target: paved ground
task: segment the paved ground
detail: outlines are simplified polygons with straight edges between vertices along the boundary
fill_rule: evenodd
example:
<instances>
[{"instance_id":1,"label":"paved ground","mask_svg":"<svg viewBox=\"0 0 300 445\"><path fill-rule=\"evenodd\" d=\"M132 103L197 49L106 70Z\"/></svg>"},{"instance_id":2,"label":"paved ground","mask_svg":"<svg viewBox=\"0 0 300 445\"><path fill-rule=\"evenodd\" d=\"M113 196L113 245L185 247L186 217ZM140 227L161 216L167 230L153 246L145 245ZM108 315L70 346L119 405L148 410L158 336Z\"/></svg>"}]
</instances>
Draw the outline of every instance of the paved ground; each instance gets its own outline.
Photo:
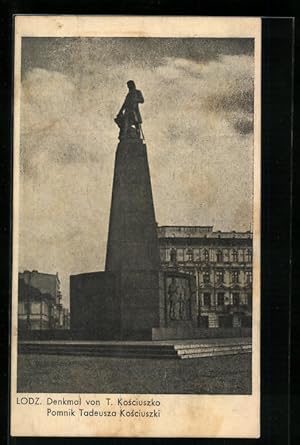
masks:
<instances>
[{"instance_id":1,"label":"paved ground","mask_svg":"<svg viewBox=\"0 0 300 445\"><path fill-rule=\"evenodd\" d=\"M213 357L188 360L165 360L89 357L83 357L56 355L19 354L18 365L18 392L97 393L104 393L177 394L251 394L251 354L245 354L233 356Z\"/></svg>"}]
</instances>

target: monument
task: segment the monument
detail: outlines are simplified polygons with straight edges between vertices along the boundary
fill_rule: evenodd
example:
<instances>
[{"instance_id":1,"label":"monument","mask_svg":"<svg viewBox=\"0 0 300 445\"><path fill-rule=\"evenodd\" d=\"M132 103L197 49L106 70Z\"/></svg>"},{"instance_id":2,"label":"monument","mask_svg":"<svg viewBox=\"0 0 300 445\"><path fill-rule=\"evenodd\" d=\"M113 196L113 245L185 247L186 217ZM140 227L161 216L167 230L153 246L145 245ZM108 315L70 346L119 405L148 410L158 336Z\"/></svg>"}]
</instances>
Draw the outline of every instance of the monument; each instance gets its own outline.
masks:
<instances>
[{"instance_id":1,"label":"monument","mask_svg":"<svg viewBox=\"0 0 300 445\"><path fill-rule=\"evenodd\" d=\"M128 81L129 91L115 121L120 128L119 141L116 153L112 198L105 270L109 272L114 272L117 280L117 290L120 299L121 319L120 329L123 337L142 336L147 335L147 331L153 327L159 325L159 282L160 260L157 234L146 145L144 141L141 125L142 121L138 103L144 103L143 94L137 90L133 81Z\"/></svg>"},{"instance_id":2,"label":"monument","mask_svg":"<svg viewBox=\"0 0 300 445\"><path fill-rule=\"evenodd\" d=\"M71 276L71 329L80 330L85 337L93 336L99 338L140 340L172 337L178 335L184 338L187 327L197 326L197 311L193 276L173 270L166 272L161 271L159 248L146 144L141 126L142 120L139 107L144 101L141 91L137 90L134 82L130 79L127 83L129 91L115 121L119 128L119 141L116 152L107 248L105 271Z\"/></svg>"}]
</instances>

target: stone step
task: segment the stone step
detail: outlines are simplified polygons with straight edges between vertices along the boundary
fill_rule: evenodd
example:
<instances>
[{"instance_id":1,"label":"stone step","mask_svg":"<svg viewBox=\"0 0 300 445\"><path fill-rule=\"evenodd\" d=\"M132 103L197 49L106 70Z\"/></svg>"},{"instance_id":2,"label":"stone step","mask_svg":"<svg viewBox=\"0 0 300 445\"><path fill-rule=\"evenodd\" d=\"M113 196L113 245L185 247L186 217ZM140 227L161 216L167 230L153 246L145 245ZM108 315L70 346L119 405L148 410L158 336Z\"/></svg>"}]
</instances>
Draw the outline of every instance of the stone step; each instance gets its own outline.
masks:
<instances>
[{"instance_id":1,"label":"stone step","mask_svg":"<svg viewBox=\"0 0 300 445\"><path fill-rule=\"evenodd\" d=\"M27 354L33 353L34 354L57 355L62 355L86 357L92 357L90 356L96 357L119 358L128 358L141 359L139 358L148 359L177 359L179 358L177 354L166 354L162 353L158 354L137 354L133 352L116 353L114 352L110 353L106 352L100 354L96 352L77 351L67 350L62 352L52 351L26 351Z\"/></svg>"},{"instance_id":2,"label":"stone step","mask_svg":"<svg viewBox=\"0 0 300 445\"><path fill-rule=\"evenodd\" d=\"M177 352L179 356L195 354L212 354L220 352L238 353L241 352L241 353L246 352L251 352L251 347L249 348L231 348L227 347L229 348L213 348L204 350L201 348L197 348L189 350L177 350Z\"/></svg>"},{"instance_id":3,"label":"stone step","mask_svg":"<svg viewBox=\"0 0 300 445\"><path fill-rule=\"evenodd\" d=\"M142 348L137 348L107 347L104 348L100 347L73 347L69 345L57 347L58 346L34 345L23 345L18 347L21 353L26 352L48 352L53 351L59 353L67 351L82 353L105 354L133 353L137 355L142 354L142 355L151 354L159 354L164 353L176 355L177 353L174 347L168 348L160 347L162 348L152 348L148 347Z\"/></svg>"},{"instance_id":4,"label":"stone step","mask_svg":"<svg viewBox=\"0 0 300 445\"><path fill-rule=\"evenodd\" d=\"M234 343L230 344L203 344L199 343L187 344L142 344L118 344L112 343L102 344L90 342L82 343L70 342L66 343L62 342L28 342L24 341L19 343L19 353L30 354L65 355L82 356L86 356L135 358L170 359L183 359L209 357L224 355L234 355L244 353L249 353L253 350L251 344L238 344Z\"/></svg>"},{"instance_id":5,"label":"stone step","mask_svg":"<svg viewBox=\"0 0 300 445\"><path fill-rule=\"evenodd\" d=\"M125 347L113 346L98 347L85 345L86 346L74 346L69 344L65 345L29 345L23 344L19 346L19 353L31 353L55 355L63 354L64 355L98 356L107 357L153 358L178 358L177 353L173 346L169 347L152 348L148 346L143 348L139 346L138 348L123 346Z\"/></svg>"},{"instance_id":6,"label":"stone step","mask_svg":"<svg viewBox=\"0 0 300 445\"><path fill-rule=\"evenodd\" d=\"M229 344L225 345L211 345L203 347L203 345L195 345L191 348L177 349L177 352L180 358L194 358L214 356L225 355L234 355L242 353L249 353L253 350L251 344L245 344L241 345L233 344Z\"/></svg>"},{"instance_id":7,"label":"stone step","mask_svg":"<svg viewBox=\"0 0 300 445\"><path fill-rule=\"evenodd\" d=\"M111 350L109 349L118 350L130 350L135 351L144 350L159 351L163 350L174 351L174 344L144 344L142 341L141 344L116 344L112 343L102 344L90 342L75 343L71 342L67 342L61 341L62 342L30 341L23 341L19 343L19 348L27 348L31 347L42 348L55 348L55 349L72 347L70 348L75 349L84 349Z\"/></svg>"},{"instance_id":8,"label":"stone step","mask_svg":"<svg viewBox=\"0 0 300 445\"><path fill-rule=\"evenodd\" d=\"M247 349L251 348L251 344L245 345L240 345L234 344L232 345L229 344L225 345L211 345L209 346L195 345L191 348L187 348L183 346L179 347L175 347L175 349L179 352L187 352L195 350L200 350L204 352L207 351L216 350L220 350L220 349L224 350L229 349Z\"/></svg>"},{"instance_id":9,"label":"stone step","mask_svg":"<svg viewBox=\"0 0 300 445\"><path fill-rule=\"evenodd\" d=\"M220 350L222 351L215 351L210 353L206 352L190 354L184 354L180 356L180 359L184 359L203 358L207 357L224 356L233 355L249 353L252 352L248 350L232 351L224 351Z\"/></svg>"},{"instance_id":10,"label":"stone step","mask_svg":"<svg viewBox=\"0 0 300 445\"><path fill-rule=\"evenodd\" d=\"M252 344L250 342L244 343L235 343L237 342L230 343L226 342L228 343L219 343L215 344L209 343L201 343L181 344L176 344L174 345L175 349L179 350L182 349L192 349L196 347L196 348L201 346L203 348L220 347L237 346L239 347L248 346Z\"/></svg>"}]
</instances>

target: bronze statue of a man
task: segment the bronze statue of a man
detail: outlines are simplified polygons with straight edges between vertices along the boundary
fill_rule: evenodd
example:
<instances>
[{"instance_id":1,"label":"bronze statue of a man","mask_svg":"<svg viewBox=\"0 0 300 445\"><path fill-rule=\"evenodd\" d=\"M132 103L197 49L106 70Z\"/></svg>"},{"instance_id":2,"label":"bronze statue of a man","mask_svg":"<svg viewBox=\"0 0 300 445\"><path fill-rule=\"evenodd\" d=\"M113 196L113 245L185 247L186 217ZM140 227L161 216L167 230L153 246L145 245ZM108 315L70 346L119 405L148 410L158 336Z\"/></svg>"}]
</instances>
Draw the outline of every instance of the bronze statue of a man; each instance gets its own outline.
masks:
<instances>
[{"instance_id":1,"label":"bronze statue of a man","mask_svg":"<svg viewBox=\"0 0 300 445\"><path fill-rule=\"evenodd\" d=\"M131 136L133 134L132 130L134 131L134 135L139 138L143 136L141 126L142 120L141 115L139 109L139 103L144 103L144 99L141 91L136 89L134 81L130 80L127 83L129 91L121 108L118 114L115 119L116 123L120 129L120 139L125 138L128 134L130 129Z\"/></svg>"}]
</instances>

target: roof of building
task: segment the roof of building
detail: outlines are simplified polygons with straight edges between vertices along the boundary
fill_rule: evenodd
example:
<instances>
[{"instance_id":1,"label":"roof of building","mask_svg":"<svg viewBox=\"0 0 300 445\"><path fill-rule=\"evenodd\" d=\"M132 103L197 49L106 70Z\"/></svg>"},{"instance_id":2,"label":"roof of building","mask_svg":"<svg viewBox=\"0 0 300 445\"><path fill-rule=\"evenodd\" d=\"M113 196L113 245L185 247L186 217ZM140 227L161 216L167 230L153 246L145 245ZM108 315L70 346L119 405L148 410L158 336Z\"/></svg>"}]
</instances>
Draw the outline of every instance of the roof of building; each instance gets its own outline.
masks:
<instances>
[{"instance_id":1,"label":"roof of building","mask_svg":"<svg viewBox=\"0 0 300 445\"><path fill-rule=\"evenodd\" d=\"M196 238L231 239L235 238L240 239L252 239L252 232L250 231L241 232L231 231L227 232L223 231L213 231L213 226L158 226L157 228L158 238Z\"/></svg>"},{"instance_id":2,"label":"roof of building","mask_svg":"<svg viewBox=\"0 0 300 445\"><path fill-rule=\"evenodd\" d=\"M35 288L39 289L42 294L46 293L50 294L53 298L57 297L59 292L60 282L57 274L42 273L35 270L32 271L27 270L19 273L19 278L24 280L25 283Z\"/></svg>"}]
</instances>

